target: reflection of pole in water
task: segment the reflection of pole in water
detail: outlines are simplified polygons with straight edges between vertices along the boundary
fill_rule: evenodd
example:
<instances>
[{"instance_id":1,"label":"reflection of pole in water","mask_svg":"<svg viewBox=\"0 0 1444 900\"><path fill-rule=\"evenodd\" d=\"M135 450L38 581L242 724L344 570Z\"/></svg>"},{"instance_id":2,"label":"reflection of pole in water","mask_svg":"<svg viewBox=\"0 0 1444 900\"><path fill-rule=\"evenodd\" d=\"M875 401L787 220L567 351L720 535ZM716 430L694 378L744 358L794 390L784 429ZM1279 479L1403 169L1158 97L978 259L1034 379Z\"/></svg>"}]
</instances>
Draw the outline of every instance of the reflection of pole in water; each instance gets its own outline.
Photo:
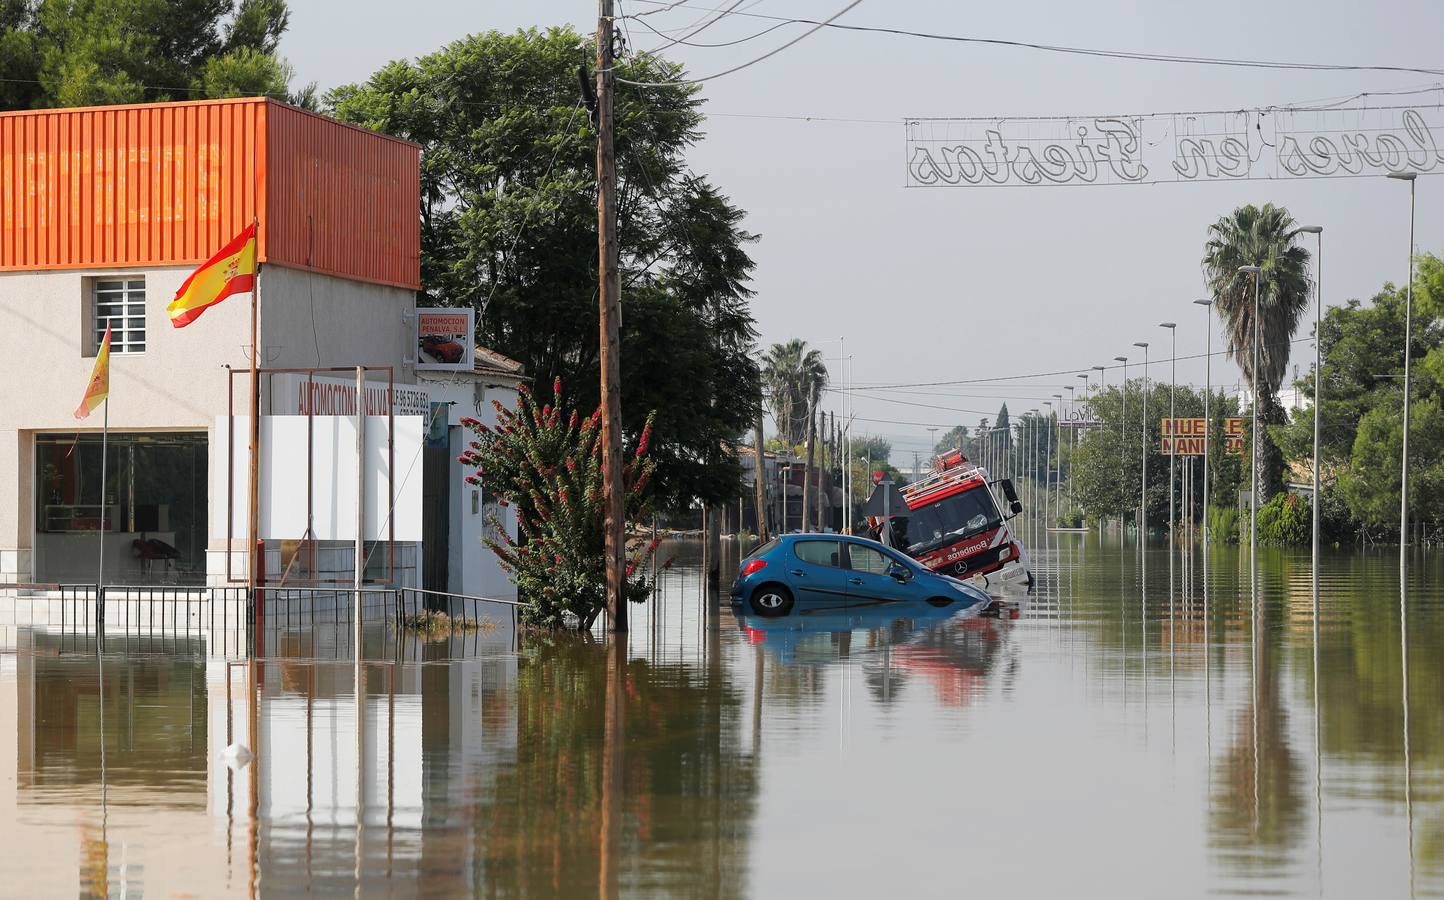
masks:
<instances>
[{"instance_id":1,"label":"reflection of pole in water","mask_svg":"<svg viewBox=\"0 0 1444 900\"><path fill-rule=\"evenodd\" d=\"M100 634L103 629L103 624L97 630L96 657L97 661L100 768L101 826L101 844L103 853L102 882L98 887L103 896L109 896L109 865L107 777L104 709L105 703L103 657Z\"/></svg>"},{"instance_id":2,"label":"reflection of pole in water","mask_svg":"<svg viewBox=\"0 0 1444 900\"><path fill-rule=\"evenodd\" d=\"M1400 601L1401 693L1403 717L1403 733L1404 791L1407 830L1410 898L1415 897L1415 867L1410 740L1409 693L1406 599L1407 595L1407 585L1401 570ZM1401 544L1407 537L1401 534Z\"/></svg>"},{"instance_id":3,"label":"reflection of pole in water","mask_svg":"<svg viewBox=\"0 0 1444 900\"><path fill-rule=\"evenodd\" d=\"M624 685L626 657L626 645L614 635L607 642L604 718L604 736L600 803L599 868L599 897L614 898L619 895L619 875L618 871L624 764L625 720L625 696Z\"/></svg>"},{"instance_id":4,"label":"reflection of pole in water","mask_svg":"<svg viewBox=\"0 0 1444 900\"><path fill-rule=\"evenodd\" d=\"M1323 894L1322 804L1322 770L1320 704L1319 664L1320 648L1320 608L1317 573L1317 555L1314 559L1312 606L1312 657L1315 783L1316 829L1316 877L1319 895Z\"/></svg>"},{"instance_id":5,"label":"reflection of pole in water","mask_svg":"<svg viewBox=\"0 0 1444 900\"><path fill-rule=\"evenodd\" d=\"M361 896L362 884L364 793L364 689L361 665L361 646L358 640L355 645L354 682L355 752L356 756L355 773L354 873L354 892L357 897ZM358 638L360 613L360 593L358 589L356 605Z\"/></svg>"}]
</instances>

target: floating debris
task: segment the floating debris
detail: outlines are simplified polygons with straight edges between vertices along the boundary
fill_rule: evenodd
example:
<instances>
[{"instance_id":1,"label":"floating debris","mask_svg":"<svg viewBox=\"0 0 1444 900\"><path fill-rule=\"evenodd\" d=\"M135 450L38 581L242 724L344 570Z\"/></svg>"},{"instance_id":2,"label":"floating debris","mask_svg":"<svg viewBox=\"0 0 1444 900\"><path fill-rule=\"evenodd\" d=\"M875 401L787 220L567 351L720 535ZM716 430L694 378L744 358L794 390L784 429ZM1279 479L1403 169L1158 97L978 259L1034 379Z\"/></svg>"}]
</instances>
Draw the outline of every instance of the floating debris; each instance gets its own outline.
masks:
<instances>
[{"instance_id":1,"label":"floating debris","mask_svg":"<svg viewBox=\"0 0 1444 900\"><path fill-rule=\"evenodd\" d=\"M485 617L478 619L462 616L453 617L442 611L424 610L417 613L402 615L399 628L428 639L440 639L454 633L494 630L497 626L495 622Z\"/></svg>"}]
</instances>

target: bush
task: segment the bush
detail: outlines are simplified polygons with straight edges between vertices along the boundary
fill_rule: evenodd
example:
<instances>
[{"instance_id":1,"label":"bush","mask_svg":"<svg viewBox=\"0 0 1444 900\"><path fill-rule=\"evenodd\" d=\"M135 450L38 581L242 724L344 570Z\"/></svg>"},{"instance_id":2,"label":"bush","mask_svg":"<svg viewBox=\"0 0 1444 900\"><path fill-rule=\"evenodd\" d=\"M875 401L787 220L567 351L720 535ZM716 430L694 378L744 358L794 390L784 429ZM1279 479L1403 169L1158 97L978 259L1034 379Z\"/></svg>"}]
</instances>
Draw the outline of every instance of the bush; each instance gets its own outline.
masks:
<instances>
[{"instance_id":1,"label":"bush","mask_svg":"<svg viewBox=\"0 0 1444 900\"><path fill-rule=\"evenodd\" d=\"M1258 538L1260 543L1276 546L1288 546L1307 545L1311 542L1312 529L1311 510L1308 501L1302 497L1287 493L1279 493L1258 510Z\"/></svg>"},{"instance_id":2,"label":"bush","mask_svg":"<svg viewBox=\"0 0 1444 900\"><path fill-rule=\"evenodd\" d=\"M1207 517L1207 526L1210 541L1216 543L1238 543L1240 539L1240 516L1237 507L1211 505L1208 510Z\"/></svg>"}]
</instances>

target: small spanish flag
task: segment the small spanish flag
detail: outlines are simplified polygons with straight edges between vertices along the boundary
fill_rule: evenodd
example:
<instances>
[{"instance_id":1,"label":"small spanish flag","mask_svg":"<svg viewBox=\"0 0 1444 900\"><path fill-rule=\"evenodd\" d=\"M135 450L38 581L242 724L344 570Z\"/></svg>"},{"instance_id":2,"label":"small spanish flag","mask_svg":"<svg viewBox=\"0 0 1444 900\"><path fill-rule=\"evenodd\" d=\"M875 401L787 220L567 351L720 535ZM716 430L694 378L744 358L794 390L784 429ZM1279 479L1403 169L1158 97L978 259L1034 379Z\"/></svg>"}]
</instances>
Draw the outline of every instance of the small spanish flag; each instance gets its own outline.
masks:
<instances>
[{"instance_id":1,"label":"small spanish flag","mask_svg":"<svg viewBox=\"0 0 1444 900\"><path fill-rule=\"evenodd\" d=\"M111 328L107 324L107 329L98 351L94 365L92 375L83 398L75 413L76 419L84 419L107 399L109 390L108 373L108 365L111 343Z\"/></svg>"},{"instance_id":2,"label":"small spanish flag","mask_svg":"<svg viewBox=\"0 0 1444 900\"><path fill-rule=\"evenodd\" d=\"M167 307L167 312L174 327L181 328L196 320L204 311L232 294L253 292L254 288L257 263L257 227L254 221L210 259L189 276Z\"/></svg>"}]
</instances>

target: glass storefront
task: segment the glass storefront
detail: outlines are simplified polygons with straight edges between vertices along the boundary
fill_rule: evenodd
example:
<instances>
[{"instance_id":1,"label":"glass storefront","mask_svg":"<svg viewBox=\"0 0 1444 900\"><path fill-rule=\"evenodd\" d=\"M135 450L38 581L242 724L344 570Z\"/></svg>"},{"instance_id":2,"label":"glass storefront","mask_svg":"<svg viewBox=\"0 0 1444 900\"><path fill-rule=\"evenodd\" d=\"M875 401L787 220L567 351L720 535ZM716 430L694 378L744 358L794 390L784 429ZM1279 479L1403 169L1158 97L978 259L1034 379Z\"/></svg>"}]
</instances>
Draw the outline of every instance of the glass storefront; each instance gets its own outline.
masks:
<instances>
[{"instance_id":1,"label":"glass storefront","mask_svg":"<svg viewBox=\"0 0 1444 900\"><path fill-rule=\"evenodd\" d=\"M102 438L96 434L38 434L35 439L36 462L34 576L38 582L95 583L101 543L107 584L203 584L207 535L207 435L203 433L111 433L106 454L106 502L101 504Z\"/></svg>"}]
</instances>

